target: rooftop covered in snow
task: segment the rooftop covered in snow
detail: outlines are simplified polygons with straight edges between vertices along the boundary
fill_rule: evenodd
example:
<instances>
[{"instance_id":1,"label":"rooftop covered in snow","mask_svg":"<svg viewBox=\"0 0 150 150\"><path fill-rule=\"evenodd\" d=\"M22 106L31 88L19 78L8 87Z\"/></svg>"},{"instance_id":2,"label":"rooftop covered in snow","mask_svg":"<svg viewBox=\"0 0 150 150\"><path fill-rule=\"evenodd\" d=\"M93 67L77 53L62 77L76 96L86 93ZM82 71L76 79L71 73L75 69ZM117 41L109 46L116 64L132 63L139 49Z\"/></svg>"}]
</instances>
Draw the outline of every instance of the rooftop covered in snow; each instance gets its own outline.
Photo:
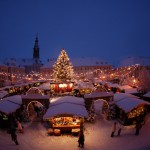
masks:
<instances>
[{"instance_id":1,"label":"rooftop covered in snow","mask_svg":"<svg viewBox=\"0 0 150 150\"><path fill-rule=\"evenodd\" d=\"M94 58L90 57L92 58L83 57L81 58L70 58L71 63L72 61L73 66L102 66L113 65L109 63L110 62L105 61L100 58ZM56 61L56 59L49 59L49 61L42 67L45 68L52 68L54 64Z\"/></svg>"}]
</instances>

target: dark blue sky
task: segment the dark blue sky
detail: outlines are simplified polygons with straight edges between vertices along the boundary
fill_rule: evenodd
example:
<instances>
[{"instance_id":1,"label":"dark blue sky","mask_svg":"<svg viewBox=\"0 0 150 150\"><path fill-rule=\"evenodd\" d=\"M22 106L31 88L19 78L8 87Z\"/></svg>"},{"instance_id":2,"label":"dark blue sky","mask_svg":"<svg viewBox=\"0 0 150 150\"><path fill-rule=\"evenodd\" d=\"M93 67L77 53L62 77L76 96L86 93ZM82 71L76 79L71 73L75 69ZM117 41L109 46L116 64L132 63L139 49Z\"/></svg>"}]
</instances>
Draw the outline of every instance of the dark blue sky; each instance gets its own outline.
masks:
<instances>
[{"instance_id":1,"label":"dark blue sky","mask_svg":"<svg viewBox=\"0 0 150 150\"><path fill-rule=\"evenodd\" d=\"M40 58L45 61L49 58L58 57L61 49L65 48L70 58L83 56L84 57L99 57L107 61L115 62L121 59L131 56L150 56L150 0L102 0L104 1L98 0L0 0L0 57L32 58L33 49L35 37L38 31L39 38L40 54Z\"/></svg>"}]
</instances>

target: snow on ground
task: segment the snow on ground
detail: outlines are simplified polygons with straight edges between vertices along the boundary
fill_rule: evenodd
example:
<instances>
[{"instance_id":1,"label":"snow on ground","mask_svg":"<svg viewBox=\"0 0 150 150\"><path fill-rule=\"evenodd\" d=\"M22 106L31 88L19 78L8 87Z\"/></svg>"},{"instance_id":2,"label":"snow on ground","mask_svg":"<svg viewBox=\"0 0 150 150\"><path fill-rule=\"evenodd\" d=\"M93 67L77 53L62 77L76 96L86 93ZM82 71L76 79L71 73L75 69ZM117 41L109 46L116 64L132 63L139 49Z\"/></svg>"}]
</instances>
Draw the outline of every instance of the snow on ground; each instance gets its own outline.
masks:
<instances>
[{"instance_id":1,"label":"snow on ground","mask_svg":"<svg viewBox=\"0 0 150 150\"><path fill-rule=\"evenodd\" d=\"M99 115L95 123L85 123L85 150L139 150L150 150L150 134L149 130L150 126L150 114L147 118L146 123L142 128L139 136L135 136L134 134L136 129L132 126L124 127L120 137L114 136L116 137L111 138L110 136L111 132L111 127L114 121L108 121L104 119L102 115ZM17 147L11 140L10 134L9 134L4 130L0 130L0 150L78 150L83 149L78 147L78 142L77 144L78 137L70 136L72 135L52 136L48 136L46 132L46 127L42 124L39 122L34 122L36 121L24 124L25 128L25 132L24 134L18 133L18 140L19 144Z\"/></svg>"}]
</instances>

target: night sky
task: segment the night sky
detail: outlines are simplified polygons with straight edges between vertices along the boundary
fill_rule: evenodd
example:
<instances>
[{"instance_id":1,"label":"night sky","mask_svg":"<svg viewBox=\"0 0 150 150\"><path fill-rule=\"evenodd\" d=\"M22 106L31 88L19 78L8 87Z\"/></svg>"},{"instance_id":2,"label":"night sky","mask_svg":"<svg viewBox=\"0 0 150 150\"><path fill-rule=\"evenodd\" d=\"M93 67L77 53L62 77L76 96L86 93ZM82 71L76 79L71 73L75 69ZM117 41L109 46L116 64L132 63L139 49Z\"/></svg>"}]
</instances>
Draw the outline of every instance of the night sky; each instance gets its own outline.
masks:
<instances>
[{"instance_id":1,"label":"night sky","mask_svg":"<svg viewBox=\"0 0 150 150\"><path fill-rule=\"evenodd\" d=\"M18 58L32 58L33 52L33 48L36 35L38 32L40 51L40 57L44 63L49 58L57 58L62 48L64 48L68 54L70 58L77 57L99 57L104 60L114 63L124 58L132 56L150 56L150 0L100 0L0 0L0 58L9 58L13 57Z\"/></svg>"}]
</instances>

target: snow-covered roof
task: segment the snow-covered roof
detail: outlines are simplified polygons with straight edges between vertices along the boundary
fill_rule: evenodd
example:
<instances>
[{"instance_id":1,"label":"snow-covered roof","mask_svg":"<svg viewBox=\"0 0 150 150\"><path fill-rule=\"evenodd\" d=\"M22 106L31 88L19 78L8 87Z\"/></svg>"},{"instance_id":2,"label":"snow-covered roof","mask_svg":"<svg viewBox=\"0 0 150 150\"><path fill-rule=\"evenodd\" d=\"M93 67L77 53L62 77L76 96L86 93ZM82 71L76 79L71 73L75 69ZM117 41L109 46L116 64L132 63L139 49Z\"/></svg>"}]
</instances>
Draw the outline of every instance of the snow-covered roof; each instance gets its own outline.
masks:
<instances>
[{"instance_id":1,"label":"snow-covered roof","mask_svg":"<svg viewBox=\"0 0 150 150\"><path fill-rule=\"evenodd\" d=\"M89 58L84 57L82 58L70 58L71 63L72 61L73 66L76 66L74 67L79 66L102 66L111 65L111 64L105 61L100 58L91 58L93 57ZM49 59L49 61L41 68L52 68L54 64L56 61L56 59Z\"/></svg>"},{"instance_id":2,"label":"snow-covered roof","mask_svg":"<svg viewBox=\"0 0 150 150\"><path fill-rule=\"evenodd\" d=\"M3 91L1 91L0 89L0 99L8 95L8 92L6 91L1 90Z\"/></svg>"},{"instance_id":3,"label":"snow-covered roof","mask_svg":"<svg viewBox=\"0 0 150 150\"><path fill-rule=\"evenodd\" d=\"M127 58L121 61L120 66L129 66L133 65L138 64L142 66L150 66L150 57L131 57Z\"/></svg>"},{"instance_id":4,"label":"snow-covered roof","mask_svg":"<svg viewBox=\"0 0 150 150\"><path fill-rule=\"evenodd\" d=\"M84 99L79 97L69 96L65 96L63 97L59 97L51 99L50 103L50 107L54 105L60 104L65 102L69 103L76 104L84 105Z\"/></svg>"},{"instance_id":5,"label":"snow-covered roof","mask_svg":"<svg viewBox=\"0 0 150 150\"><path fill-rule=\"evenodd\" d=\"M2 101L4 102L0 102L0 111L6 114L9 114L16 111L19 107L20 109L20 105L7 101Z\"/></svg>"},{"instance_id":6,"label":"snow-covered roof","mask_svg":"<svg viewBox=\"0 0 150 150\"><path fill-rule=\"evenodd\" d=\"M8 101L13 103L21 105L22 104L22 100L21 95L13 95L15 96L10 96L3 99L4 101Z\"/></svg>"},{"instance_id":7,"label":"snow-covered roof","mask_svg":"<svg viewBox=\"0 0 150 150\"><path fill-rule=\"evenodd\" d=\"M115 93L114 96L113 100L116 101L123 100L121 99L128 98L137 98L139 97L126 93Z\"/></svg>"},{"instance_id":8,"label":"snow-covered roof","mask_svg":"<svg viewBox=\"0 0 150 150\"><path fill-rule=\"evenodd\" d=\"M74 67L75 66L102 66L111 65L109 63L105 61L100 58L94 58L90 57L92 58L84 57L82 58L72 58L71 61Z\"/></svg>"},{"instance_id":9,"label":"snow-covered roof","mask_svg":"<svg viewBox=\"0 0 150 150\"><path fill-rule=\"evenodd\" d=\"M145 105L146 104L150 105L150 103L147 102L143 100L137 98L133 98L129 97L131 98L126 98L116 101L115 103L118 107L122 109L127 113L134 109L135 108L142 104Z\"/></svg>"},{"instance_id":10,"label":"snow-covered roof","mask_svg":"<svg viewBox=\"0 0 150 150\"><path fill-rule=\"evenodd\" d=\"M128 89L125 89L125 93L129 93L130 94L134 93L138 93L137 88L132 88Z\"/></svg>"},{"instance_id":11,"label":"snow-covered roof","mask_svg":"<svg viewBox=\"0 0 150 150\"><path fill-rule=\"evenodd\" d=\"M150 92L147 93L142 96L150 98Z\"/></svg>"},{"instance_id":12,"label":"snow-covered roof","mask_svg":"<svg viewBox=\"0 0 150 150\"><path fill-rule=\"evenodd\" d=\"M49 96L47 95L43 95L40 93L37 93L33 94L21 95L22 99L49 99Z\"/></svg>"},{"instance_id":13,"label":"snow-covered roof","mask_svg":"<svg viewBox=\"0 0 150 150\"><path fill-rule=\"evenodd\" d=\"M63 103L51 106L50 107L47 111L45 115L44 114L43 119L45 119L58 115L62 114L69 115L71 114L72 115L83 117L88 117L88 113L85 107L85 106L78 104L74 104L66 102L64 103Z\"/></svg>"},{"instance_id":14,"label":"snow-covered roof","mask_svg":"<svg viewBox=\"0 0 150 150\"><path fill-rule=\"evenodd\" d=\"M105 83L110 87L119 87L119 84L109 82Z\"/></svg>"},{"instance_id":15,"label":"snow-covered roof","mask_svg":"<svg viewBox=\"0 0 150 150\"><path fill-rule=\"evenodd\" d=\"M50 90L50 83L45 83L41 84L38 88L41 90Z\"/></svg>"},{"instance_id":16,"label":"snow-covered roof","mask_svg":"<svg viewBox=\"0 0 150 150\"><path fill-rule=\"evenodd\" d=\"M125 90L125 93L138 93L137 88L132 88L131 86L127 85L125 85L121 86L121 85L114 83L116 84L108 82L106 84L110 87L114 87L118 88L122 90Z\"/></svg>"},{"instance_id":17,"label":"snow-covered roof","mask_svg":"<svg viewBox=\"0 0 150 150\"><path fill-rule=\"evenodd\" d=\"M81 89L94 88L94 85L90 82L78 81L78 83L73 87L76 89Z\"/></svg>"},{"instance_id":18,"label":"snow-covered roof","mask_svg":"<svg viewBox=\"0 0 150 150\"><path fill-rule=\"evenodd\" d=\"M28 58L29 59L25 58L21 59L22 58L7 58L4 60L4 64L8 65L6 66L19 67L30 66L34 64L42 64L41 60L37 59L39 60L37 60L30 58L32 59Z\"/></svg>"},{"instance_id":19,"label":"snow-covered roof","mask_svg":"<svg viewBox=\"0 0 150 150\"><path fill-rule=\"evenodd\" d=\"M92 92L94 93L86 94L85 93L84 98L99 98L104 97L113 96L114 95L113 92Z\"/></svg>"}]
</instances>

